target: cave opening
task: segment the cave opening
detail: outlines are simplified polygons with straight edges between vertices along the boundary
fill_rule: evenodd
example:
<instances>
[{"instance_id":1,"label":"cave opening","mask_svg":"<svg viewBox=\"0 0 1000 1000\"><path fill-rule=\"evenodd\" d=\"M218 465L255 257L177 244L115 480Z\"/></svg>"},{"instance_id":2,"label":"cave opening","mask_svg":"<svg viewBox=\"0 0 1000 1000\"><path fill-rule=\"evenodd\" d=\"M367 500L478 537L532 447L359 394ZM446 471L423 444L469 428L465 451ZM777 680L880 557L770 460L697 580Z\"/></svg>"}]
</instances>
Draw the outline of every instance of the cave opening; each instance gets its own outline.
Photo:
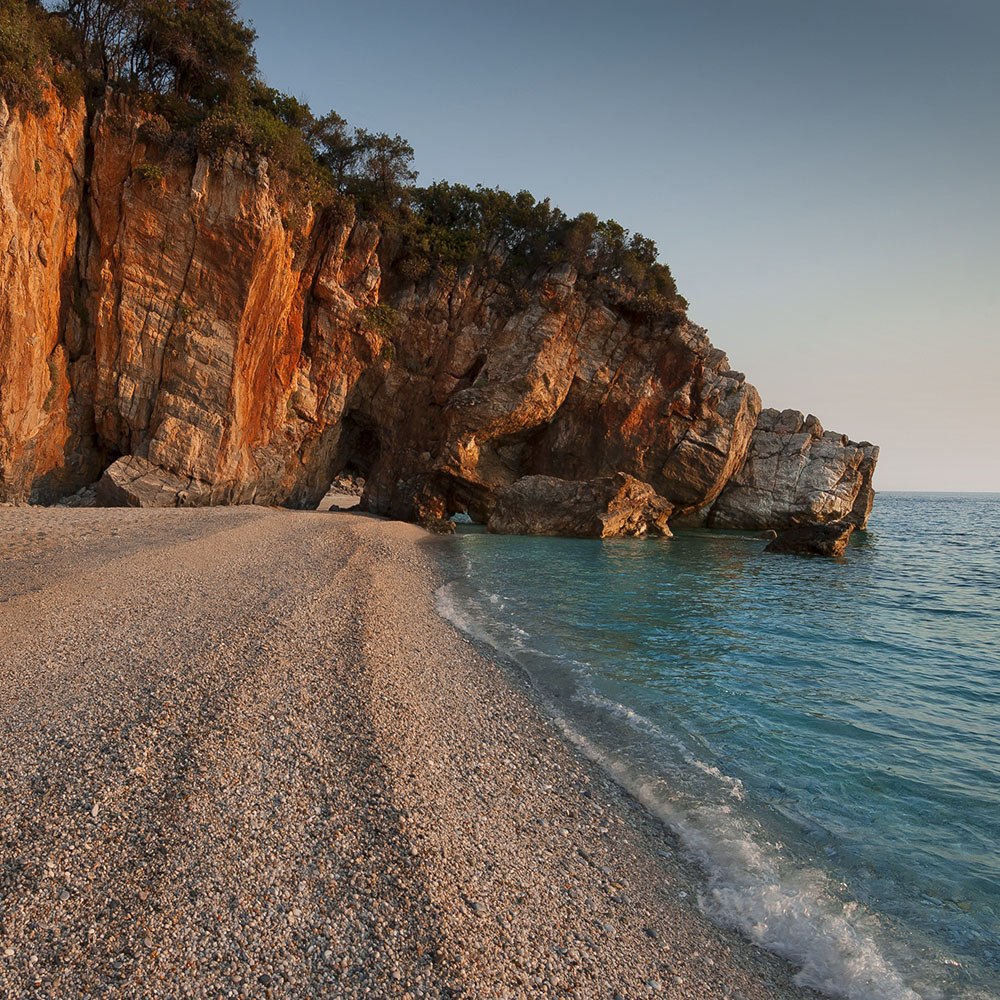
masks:
<instances>
[{"instance_id":1,"label":"cave opening","mask_svg":"<svg viewBox=\"0 0 1000 1000\"><path fill-rule=\"evenodd\" d=\"M368 478L380 455L381 443L374 425L369 421L353 415L343 417L341 424L341 432L334 472L334 476L346 476Z\"/></svg>"},{"instance_id":2,"label":"cave opening","mask_svg":"<svg viewBox=\"0 0 1000 1000\"><path fill-rule=\"evenodd\" d=\"M324 479L326 487L319 501L321 510L326 508L324 501L339 480L350 479L352 485L343 487L344 492L360 496L362 483L367 481L381 454L381 444L375 425L366 418L351 414L343 417L340 424L340 434Z\"/></svg>"}]
</instances>

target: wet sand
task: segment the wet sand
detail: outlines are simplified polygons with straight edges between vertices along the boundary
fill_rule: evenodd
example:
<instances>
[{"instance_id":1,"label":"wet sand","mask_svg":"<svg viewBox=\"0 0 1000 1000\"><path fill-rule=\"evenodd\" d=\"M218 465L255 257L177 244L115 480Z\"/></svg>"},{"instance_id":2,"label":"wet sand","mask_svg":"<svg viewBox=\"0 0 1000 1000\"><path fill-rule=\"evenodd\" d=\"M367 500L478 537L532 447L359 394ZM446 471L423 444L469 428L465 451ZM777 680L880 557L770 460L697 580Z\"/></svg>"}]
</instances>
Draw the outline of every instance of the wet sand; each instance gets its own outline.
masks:
<instances>
[{"instance_id":1,"label":"wet sand","mask_svg":"<svg viewBox=\"0 0 1000 1000\"><path fill-rule=\"evenodd\" d=\"M370 997L803 998L786 964L705 921L697 907L700 878L668 833L594 766L565 744L518 677L484 656L434 612L433 591L443 581L434 541L413 526L352 514L241 507L200 510L0 509L0 997Z\"/></svg>"}]
</instances>

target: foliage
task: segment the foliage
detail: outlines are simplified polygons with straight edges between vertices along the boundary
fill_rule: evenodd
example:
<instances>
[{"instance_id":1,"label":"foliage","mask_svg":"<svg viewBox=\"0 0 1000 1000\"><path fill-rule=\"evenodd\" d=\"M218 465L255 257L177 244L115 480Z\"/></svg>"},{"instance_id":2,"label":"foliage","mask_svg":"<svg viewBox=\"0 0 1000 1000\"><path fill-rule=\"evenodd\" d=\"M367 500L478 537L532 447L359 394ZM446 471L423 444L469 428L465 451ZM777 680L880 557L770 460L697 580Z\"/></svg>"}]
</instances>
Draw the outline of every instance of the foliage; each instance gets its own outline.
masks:
<instances>
[{"instance_id":1,"label":"foliage","mask_svg":"<svg viewBox=\"0 0 1000 1000\"><path fill-rule=\"evenodd\" d=\"M0 96L11 105L23 105L38 110L42 100L41 71L47 68L49 63L49 49L44 16L35 4L20 0L4 0L0 7Z\"/></svg>"},{"instance_id":2,"label":"foliage","mask_svg":"<svg viewBox=\"0 0 1000 1000\"><path fill-rule=\"evenodd\" d=\"M380 303L365 309L365 322L368 328L387 336L400 323L400 316L396 310L384 303Z\"/></svg>"},{"instance_id":3,"label":"foliage","mask_svg":"<svg viewBox=\"0 0 1000 1000\"><path fill-rule=\"evenodd\" d=\"M133 174L143 181L159 181L164 179L164 173L159 165L147 163L137 164L133 169Z\"/></svg>"},{"instance_id":4,"label":"foliage","mask_svg":"<svg viewBox=\"0 0 1000 1000\"><path fill-rule=\"evenodd\" d=\"M575 267L581 286L605 301L641 317L663 318L682 313L687 304L678 293L668 266L658 262L656 244L640 234L631 234L614 220L602 222L588 212L570 220L560 210L522 190L516 195L497 189L440 183L413 190L406 215L401 224L403 246L400 264L404 273L413 280L434 273L448 274L462 266L475 266L486 279L494 278L499 293L509 299L508 306L522 305L526 288L541 269L565 263Z\"/></svg>"},{"instance_id":5,"label":"foliage","mask_svg":"<svg viewBox=\"0 0 1000 1000\"><path fill-rule=\"evenodd\" d=\"M588 213L570 219L546 199L537 200L529 193L442 183L416 188L412 146L401 136L352 126L333 110L317 118L306 103L268 86L260 77L254 47L255 31L239 19L236 0L50 0L51 15L38 0L0 0L0 93L13 103L41 101L41 72L49 72L67 101L82 93L100 95L109 84L132 95L147 113L138 134L145 142L194 148L217 159L233 148L253 158L267 157L273 174L282 174L299 203L328 206L332 212L358 212L381 225L386 236L381 250L407 279L452 278L468 268L484 282L496 308L515 309L527 304L538 276L561 263L575 267L579 288L597 300L640 318L667 319L681 315L687 306L651 240ZM134 172L142 180L160 179L159 167L141 163ZM395 323L390 311L367 317L375 324Z\"/></svg>"}]
</instances>

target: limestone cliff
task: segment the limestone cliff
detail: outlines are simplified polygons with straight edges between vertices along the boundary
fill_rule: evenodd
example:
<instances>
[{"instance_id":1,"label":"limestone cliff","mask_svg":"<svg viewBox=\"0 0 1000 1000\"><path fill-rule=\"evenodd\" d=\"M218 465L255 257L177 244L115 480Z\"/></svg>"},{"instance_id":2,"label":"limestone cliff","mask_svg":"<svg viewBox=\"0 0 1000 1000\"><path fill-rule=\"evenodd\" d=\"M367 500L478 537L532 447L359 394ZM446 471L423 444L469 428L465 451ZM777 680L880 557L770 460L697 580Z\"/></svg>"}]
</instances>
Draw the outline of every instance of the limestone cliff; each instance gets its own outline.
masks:
<instances>
[{"instance_id":1,"label":"limestone cliff","mask_svg":"<svg viewBox=\"0 0 1000 1000\"><path fill-rule=\"evenodd\" d=\"M161 501L189 504L259 502L312 506L345 468L368 476L362 505L379 513L414 520L442 518L462 509L485 522L499 491L530 475L588 482L623 473L649 486L676 515L718 526L753 527L850 518L864 525L877 450L761 407L757 392L686 318L655 324L609 309L587 294L567 265L534 276L525 305L513 313L496 307L495 292L474 269L414 285L393 272L381 232L348 210L296 210L271 183L267 165L233 153L217 161L166 150L145 139L141 118L111 96L93 118L51 100L46 115L18 116L0 107L0 500L49 501L93 480L117 459L132 456L124 475L142 478ZM393 306L389 323L378 305Z\"/></svg>"}]
</instances>

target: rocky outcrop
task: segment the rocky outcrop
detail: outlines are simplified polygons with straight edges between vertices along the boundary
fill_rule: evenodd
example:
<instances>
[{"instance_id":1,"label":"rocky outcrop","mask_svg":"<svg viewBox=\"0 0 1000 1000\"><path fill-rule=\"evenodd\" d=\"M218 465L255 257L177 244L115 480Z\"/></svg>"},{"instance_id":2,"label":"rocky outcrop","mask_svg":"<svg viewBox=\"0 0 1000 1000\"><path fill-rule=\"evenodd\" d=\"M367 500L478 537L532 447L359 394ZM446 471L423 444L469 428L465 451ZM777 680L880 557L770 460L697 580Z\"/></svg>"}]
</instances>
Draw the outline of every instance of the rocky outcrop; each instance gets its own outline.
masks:
<instances>
[{"instance_id":1,"label":"rocky outcrop","mask_svg":"<svg viewBox=\"0 0 1000 1000\"><path fill-rule=\"evenodd\" d=\"M673 507L648 486L631 476L619 474L585 482L564 480L547 476L529 476L499 490L488 523L489 532L512 534L561 535L597 538L644 535L648 533L671 537L668 523Z\"/></svg>"},{"instance_id":2,"label":"rocky outcrop","mask_svg":"<svg viewBox=\"0 0 1000 1000\"><path fill-rule=\"evenodd\" d=\"M747 460L706 513L706 522L709 527L755 529L842 520L862 529L867 522L874 496L871 484L879 448L866 442L858 444L840 434L824 431L816 417L791 410L764 409L761 413L754 431Z\"/></svg>"},{"instance_id":3,"label":"rocky outcrop","mask_svg":"<svg viewBox=\"0 0 1000 1000\"><path fill-rule=\"evenodd\" d=\"M780 526L801 520L866 519L877 450L761 409L758 394L698 327L681 317L656 323L605 307L584 289L570 266L535 274L514 311L500 306L496 285L474 270L416 284L395 273L380 231L342 206L315 213L286 199L265 163L233 153L215 161L160 147L146 136L141 115L111 94L93 119L52 102L46 116L0 117L0 290L0 500L51 500L94 481L110 466L101 494L122 503L147 495L184 504L262 502L314 507L336 474L365 476L364 509L413 521L439 523L461 510L486 523L503 491L527 477L546 476L585 484L621 474L632 477L680 516L723 526Z\"/></svg>"},{"instance_id":4,"label":"rocky outcrop","mask_svg":"<svg viewBox=\"0 0 1000 1000\"><path fill-rule=\"evenodd\" d=\"M496 491L527 475L550 475L584 481L624 472L640 479L681 509L693 508L714 498L744 459L760 404L758 395L741 374L730 371L724 353L714 349L701 329L685 321L673 327L631 321L593 303L577 287L577 276L570 267L541 276L528 307L509 317L492 312L485 290L472 274L461 278L453 288L408 289L393 300L406 324L395 336L395 361L374 407L366 410L367 424L380 428L380 454L370 473L363 502L374 512L414 520L466 509L478 520L487 520Z\"/></svg>"},{"instance_id":5,"label":"rocky outcrop","mask_svg":"<svg viewBox=\"0 0 1000 1000\"><path fill-rule=\"evenodd\" d=\"M809 555L837 558L842 558L854 529L854 524L847 522L840 521L821 524L813 524L803 525L778 532L776 537L765 547L765 552L779 554Z\"/></svg>"}]
</instances>

